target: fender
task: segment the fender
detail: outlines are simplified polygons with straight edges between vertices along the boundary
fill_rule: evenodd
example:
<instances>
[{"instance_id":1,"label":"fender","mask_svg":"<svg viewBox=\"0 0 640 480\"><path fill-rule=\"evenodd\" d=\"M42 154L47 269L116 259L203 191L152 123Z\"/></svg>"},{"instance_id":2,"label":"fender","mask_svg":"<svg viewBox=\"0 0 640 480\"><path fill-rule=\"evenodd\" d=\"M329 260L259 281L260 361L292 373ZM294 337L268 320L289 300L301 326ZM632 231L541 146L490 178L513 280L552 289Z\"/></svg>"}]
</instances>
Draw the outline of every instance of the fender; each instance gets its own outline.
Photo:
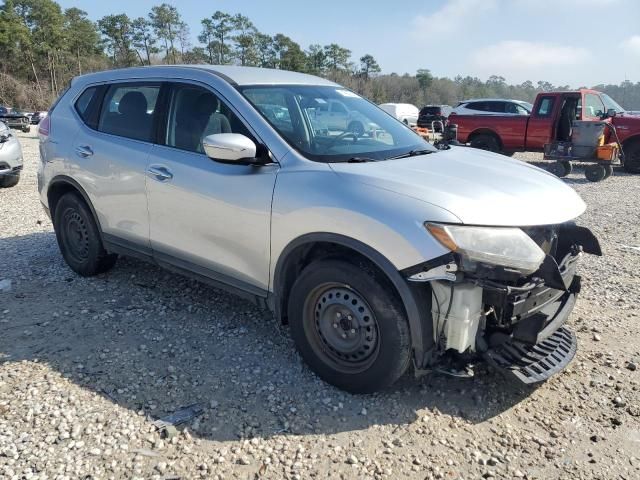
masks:
<instances>
[{"instance_id":1,"label":"fender","mask_svg":"<svg viewBox=\"0 0 640 480\"><path fill-rule=\"evenodd\" d=\"M358 240L338 234L320 232L307 234L293 240L285 247L276 264L274 275L274 283L272 304L277 318L281 318L280 301L284 292L281 291L284 280L285 267L288 262L289 255L297 248L307 244L320 243L329 243L339 245L355 251L367 258L385 274L397 291L405 309L408 319L415 364L419 367L423 367L427 361L426 354L430 353L433 346L433 338L430 302L432 297L421 284L412 285L408 283L388 259L373 248Z\"/></svg>"},{"instance_id":2,"label":"fender","mask_svg":"<svg viewBox=\"0 0 640 480\"><path fill-rule=\"evenodd\" d=\"M87 204L96 223L101 240L104 243L103 233L98 216L88 195L82 186L74 179L65 175L56 175L49 183L47 191L47 197L51 214L52 222L55 217L55 212L51 211L50 198L50 192L58 186L65 184L71 187L81 195L86 204Z\"/></svg>"}]
</instances>

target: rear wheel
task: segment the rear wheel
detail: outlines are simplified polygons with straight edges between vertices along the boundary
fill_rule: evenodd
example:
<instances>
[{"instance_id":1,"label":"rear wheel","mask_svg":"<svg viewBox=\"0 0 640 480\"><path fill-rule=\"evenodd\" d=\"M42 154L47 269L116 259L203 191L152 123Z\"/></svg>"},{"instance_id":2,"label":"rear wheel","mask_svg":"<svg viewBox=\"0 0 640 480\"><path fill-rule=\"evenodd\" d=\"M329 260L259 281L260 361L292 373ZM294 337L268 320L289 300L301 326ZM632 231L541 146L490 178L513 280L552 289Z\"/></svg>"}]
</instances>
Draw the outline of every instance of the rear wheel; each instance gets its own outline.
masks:
<instances>
[{"instance_id":1,"label":"rear wheel","mask_svg":"<svg viewBox=\"0 0 640 480\"><path fill-rule=\"evenodd\" d=\"M322 260L314 263L305 268L292 287L288 309L288 315L292 336L301 355L313 371L326 381L342 389L355 393L371 393L392 384L407 370L410 358L410 340L408 323L402 307L389 282L379 273L338 260Z\"/></svg>"},{"instance_id":2,"label":"rear wheel","mask_svg":"<svg viewBox=\"0 0 640 480\"><path fill-rule=\"evenodd\" d=\"M550 172L561 178L567 176L572 173L573 167L570 161L558 161L553 163L552 163L549 169Z\"/></svg>"},{"instance_id":3,"label":"rear wheel","mask_svg":"<svg viewBox=\"0 0 640 480\"><path fill-rule=\"evenodd\" d=\"M54 227L59 248L66 262L72 270L82 276L92 276L110 270L116 263L117 255L107 253L102 243L98 228L91 212L84 201L78 194L71 192L63 195L55 207L54 222Z\"/></svg>"},{"instance_id":4,"label":"rear wheel","mask_svg":"<svg viewBox=\"0 0 640 480\"><path fill-rule=\"evenodd\" d=\"M10 188L16 186L19 182L20 178L20 174L16 174L8 175L1 177L0 178L0 188Z\"/></svg>"},{"instance_id":5,"label":"rear wheel","mask_svg":"<svg viewBox=\"0 0 640 480\"><path fill-rule=\"evenodd\" d=\"M470 147L486 150L497 153L500 152L500 146L498 140L494 136L487 134L481 134L473 137L470 142Z\"/></svg>"},{"instance_id":6,"label":"rear wheel","mask_svg":"<svg viewBox=\"0 0 640 480\"><path fill-rule=\"evenodd\" d=\"M624 148L624 168L626 172L633 173L640 173L640 141L635 141L635 142L625 147Z\"/></svg>"},{"instance_id":7,"label":"rear wheel","mask_svg":"<svg viewBox=\"0 0 640 480\"><path fill-rule=\"evenodd\" d=\"M609 178L613 173L613 166L611 165L604 165L605 171L605 179Z\"/></svg>"}]
</instances>

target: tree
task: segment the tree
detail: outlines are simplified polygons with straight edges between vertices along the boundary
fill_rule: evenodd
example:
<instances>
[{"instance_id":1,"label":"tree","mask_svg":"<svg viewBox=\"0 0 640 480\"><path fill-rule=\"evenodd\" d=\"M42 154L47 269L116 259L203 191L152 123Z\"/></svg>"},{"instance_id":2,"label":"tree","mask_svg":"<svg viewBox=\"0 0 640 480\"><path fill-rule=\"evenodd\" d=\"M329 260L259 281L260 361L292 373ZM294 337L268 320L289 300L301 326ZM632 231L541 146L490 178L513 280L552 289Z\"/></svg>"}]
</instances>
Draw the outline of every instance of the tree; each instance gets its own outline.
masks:
<instances>
[{"instance_id":1,"label":"tree","mask_svg":"<svg viewBox=\"0 0 640 480\"><path fill-rule=\"evenodd\" d=\"M305 71L307 59L305 54L299 45L286 35L282 34L278 34L274 36L274 48L277 58L277 67L284 70L297 71Z\"/></svg>"},{"instance_id":2,"label":"tree","mask_svg":"<svg viewBox=\"0 0 640 480\"><path fill-rule=\"evenodd\" d=\"M427 90L433 81L433 77L429 69L418 69L416 76L421 89Z\"/></svg>"},{"instance_id":3,"label":"tree","mask_svg":"<svg viewBox=\"0 0 640 480\"><path fill-rule=\"evenodd\" d=\"M258 32L255 36L255 47L258 60L258 66L266 68L275 68L277 61L277 56L274 39L269 35Z\"/></svg>"},{"instance_id":4,"label":"tree","mask_svg":"<svg viewBox=\"0 0 640 480\"><path fill-rule=\"evenodd\" d=\"M324 54L327 60L327 64L330 69L335 70L345 70L349 68L349 60L351 55L351 51L338 45L338 44L333 43L324 47Z\"/></svg>"},{"instance_id":5,"label":"tree","mask_svg":"<svg viewBox=\"0 0 640 480\"><path fill-rule=\"evenodd\" d=\"M220 11L216 11L211 18L202 20L203 30L198 38L200 42L204 44L209 56L209 63L226 64L231 53L228 44L228 38L234 28L233 16Z\"/></svg>"},{"instance_id":6,"label":"tree","mask_svg":"<svg viewBox=\"0 0 640 480\"><path fill-rule=\"evenodd\" d=\"M177 63L177 58L175 46L175 41L178 35L179 30L183 24L179 13L175 7L166 3L164 3L159 6L152 7L149 17L155 33L157 37L163 41L166 54L165 59L173 63Z\"/></svg>"},{"instance_id":7,"label":"tree","mask_svg":"<svg viewBox=\"0 0 640 480\"><path fill-rule=\"evenodd\" d=\"M380 73L381 69L377 62L371 54L367 54L360 58L360 73L365 79L369 78L370 74Z\"/></svg>"},{"instance_id":8,"label":"tree","mask_svg":"<svg viewBox=\"0 0 640 480\"><path fill-rule=\"evenodd\" d=\"M323 74L326 70L327 66L327 61L326 56L324 50L322 46L318 44L311 44L306 52L307 64L307 69L310 73L314 74L319 75Z\"/></svg>"},{"instance_id":9,"label":"tree","mask_svg":"<svg viewBox=\"0 0 640 480\"><path fill-rule=\"evenodd\" d=\"M98 20L98 26L104 38L107 49L110 53L114 66L130 66L135 64L136 60L136 54L132 48L132 38L133 40L131 21L127 15L123 13L122 14L108 15Z\"/></svg>"},{"instance_id":10,"label":"tree","mask_svg":"<svg viewBox=\"0 0 640 480\"><path fill-rule=\"evenodd\" d=\"M257 63L257 56L255 46L255 37L257 33L257 30L249 18L240 14L238 14L233 17L233 28L235 32L233 39L235 42L235 55L241 66L254 65Z\"/></svg>"},{"instance_id":11,"label":"tree","mask_svg":"<svg viewBox=\"0 0 640 480\"><path fill-rule=\"evenodd\" d=\"M131 22L131 32L132 44L135 48L140 60L141 64L151 65L151 55L159 52L156 46L157 40L153 33L151 22L143 17L139 17Z\"/></svg>"},{"instance_id":12,"label":"tree","mask_svg":"<svg viewBox=\"0 0 640 480\"><path fill-rule=\"evenodd\" d=\"M64 11L64 24L65 48L75 57L77 64L77 74L82 74L82 58L89 57L101 53L100 40L99 35L92 21L87 18L87 12L74 7Z\"/></svg>"}]
</instances>

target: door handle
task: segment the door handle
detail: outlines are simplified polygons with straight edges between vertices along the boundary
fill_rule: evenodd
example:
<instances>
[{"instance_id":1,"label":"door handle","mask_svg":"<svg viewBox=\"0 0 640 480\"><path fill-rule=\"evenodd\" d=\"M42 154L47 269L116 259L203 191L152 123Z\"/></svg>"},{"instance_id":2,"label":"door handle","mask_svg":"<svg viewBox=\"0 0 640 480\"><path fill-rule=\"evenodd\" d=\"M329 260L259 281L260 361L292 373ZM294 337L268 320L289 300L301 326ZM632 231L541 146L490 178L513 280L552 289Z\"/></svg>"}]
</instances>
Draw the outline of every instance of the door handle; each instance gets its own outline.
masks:
<instances>
[{"instance_id":1,"label":"door handle","mask_svg":"<svg viewBox=\"0 0 640 480\"><path fill-rule=\"evenodd\" d=\"M86 158L92 156L94 152L93 151L90 146L77 146L75 149L76 154L82 158Z\"/></svg>"},{"instance_id":2,"label":"door handle","mask_svg":"<svg viewBox=\"0 0 640 480\"><path fill-rule=\"evenodd\" d=\"M152 166L147 169L150 176L156 180L162 182L164 182L173 178L173 175L170 170L163 166Z\"/></svg>"}]
</instances>

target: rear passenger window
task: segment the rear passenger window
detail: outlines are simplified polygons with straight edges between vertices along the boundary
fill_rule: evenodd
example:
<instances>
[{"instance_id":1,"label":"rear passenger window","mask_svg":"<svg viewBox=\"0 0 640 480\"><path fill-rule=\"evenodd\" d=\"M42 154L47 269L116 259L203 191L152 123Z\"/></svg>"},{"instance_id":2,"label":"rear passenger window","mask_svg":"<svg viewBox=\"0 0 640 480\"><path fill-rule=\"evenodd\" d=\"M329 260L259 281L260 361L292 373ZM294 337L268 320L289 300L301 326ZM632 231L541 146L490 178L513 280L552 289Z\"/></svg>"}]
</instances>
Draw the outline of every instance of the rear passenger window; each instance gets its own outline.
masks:
<instances>
[{"instance_id":1,"label":"rear passenger window","mask_svg":"<svg viewBox=\"0 0 640 480\"><path fill-rule=\"evenodd\" d=\"M481 111L487 111L488 109L488 104L485 102L472 102L467 105L467 108L474 110Z\"/></svg>"},{"instance_id":2,"label":"rear passenger window","mask_svg":"<svg viewBox=\"0 0 640 480\"><path fill-rule=\"evenodd\" d=\"M109 87L104 99L97 129L102 132L143 141L153 141L152 128L154 111L160 88L160 84L117 84Z\"/></svg>"},{"instance_id":3,"label":"rear passenger window","mask_svg":"<svg viewBox=\"0 0 640 480\"><path fill-rule=\"evenodd\" d=\"M97 90L97 87L90 87L83 92L77 100L75 104L75 108L77 112L86 124L88 122L89 106Z\"/></svg>"},{"instance_id":4,"label":"rear passenger window","mask_svg":"<svg viewBox=\"0 0 640 480\"><path fill-rule=\"evenodd\" d=\"M488 111L496 113L504 113L505 111L505 102L491 101L493 102L488 102Z\"/></svg>"},{"instance_id":5,"label":"rear passenger window","mask_svg":"<svg viewBox=\"0 0 640 480\"><path fill-rule=\"evenodd\" d=\"M543 97L540 101L536 114L539 117L546 117L551 115L553 109L554 99L553 97Z\"/></svg>"}]
</instances>

